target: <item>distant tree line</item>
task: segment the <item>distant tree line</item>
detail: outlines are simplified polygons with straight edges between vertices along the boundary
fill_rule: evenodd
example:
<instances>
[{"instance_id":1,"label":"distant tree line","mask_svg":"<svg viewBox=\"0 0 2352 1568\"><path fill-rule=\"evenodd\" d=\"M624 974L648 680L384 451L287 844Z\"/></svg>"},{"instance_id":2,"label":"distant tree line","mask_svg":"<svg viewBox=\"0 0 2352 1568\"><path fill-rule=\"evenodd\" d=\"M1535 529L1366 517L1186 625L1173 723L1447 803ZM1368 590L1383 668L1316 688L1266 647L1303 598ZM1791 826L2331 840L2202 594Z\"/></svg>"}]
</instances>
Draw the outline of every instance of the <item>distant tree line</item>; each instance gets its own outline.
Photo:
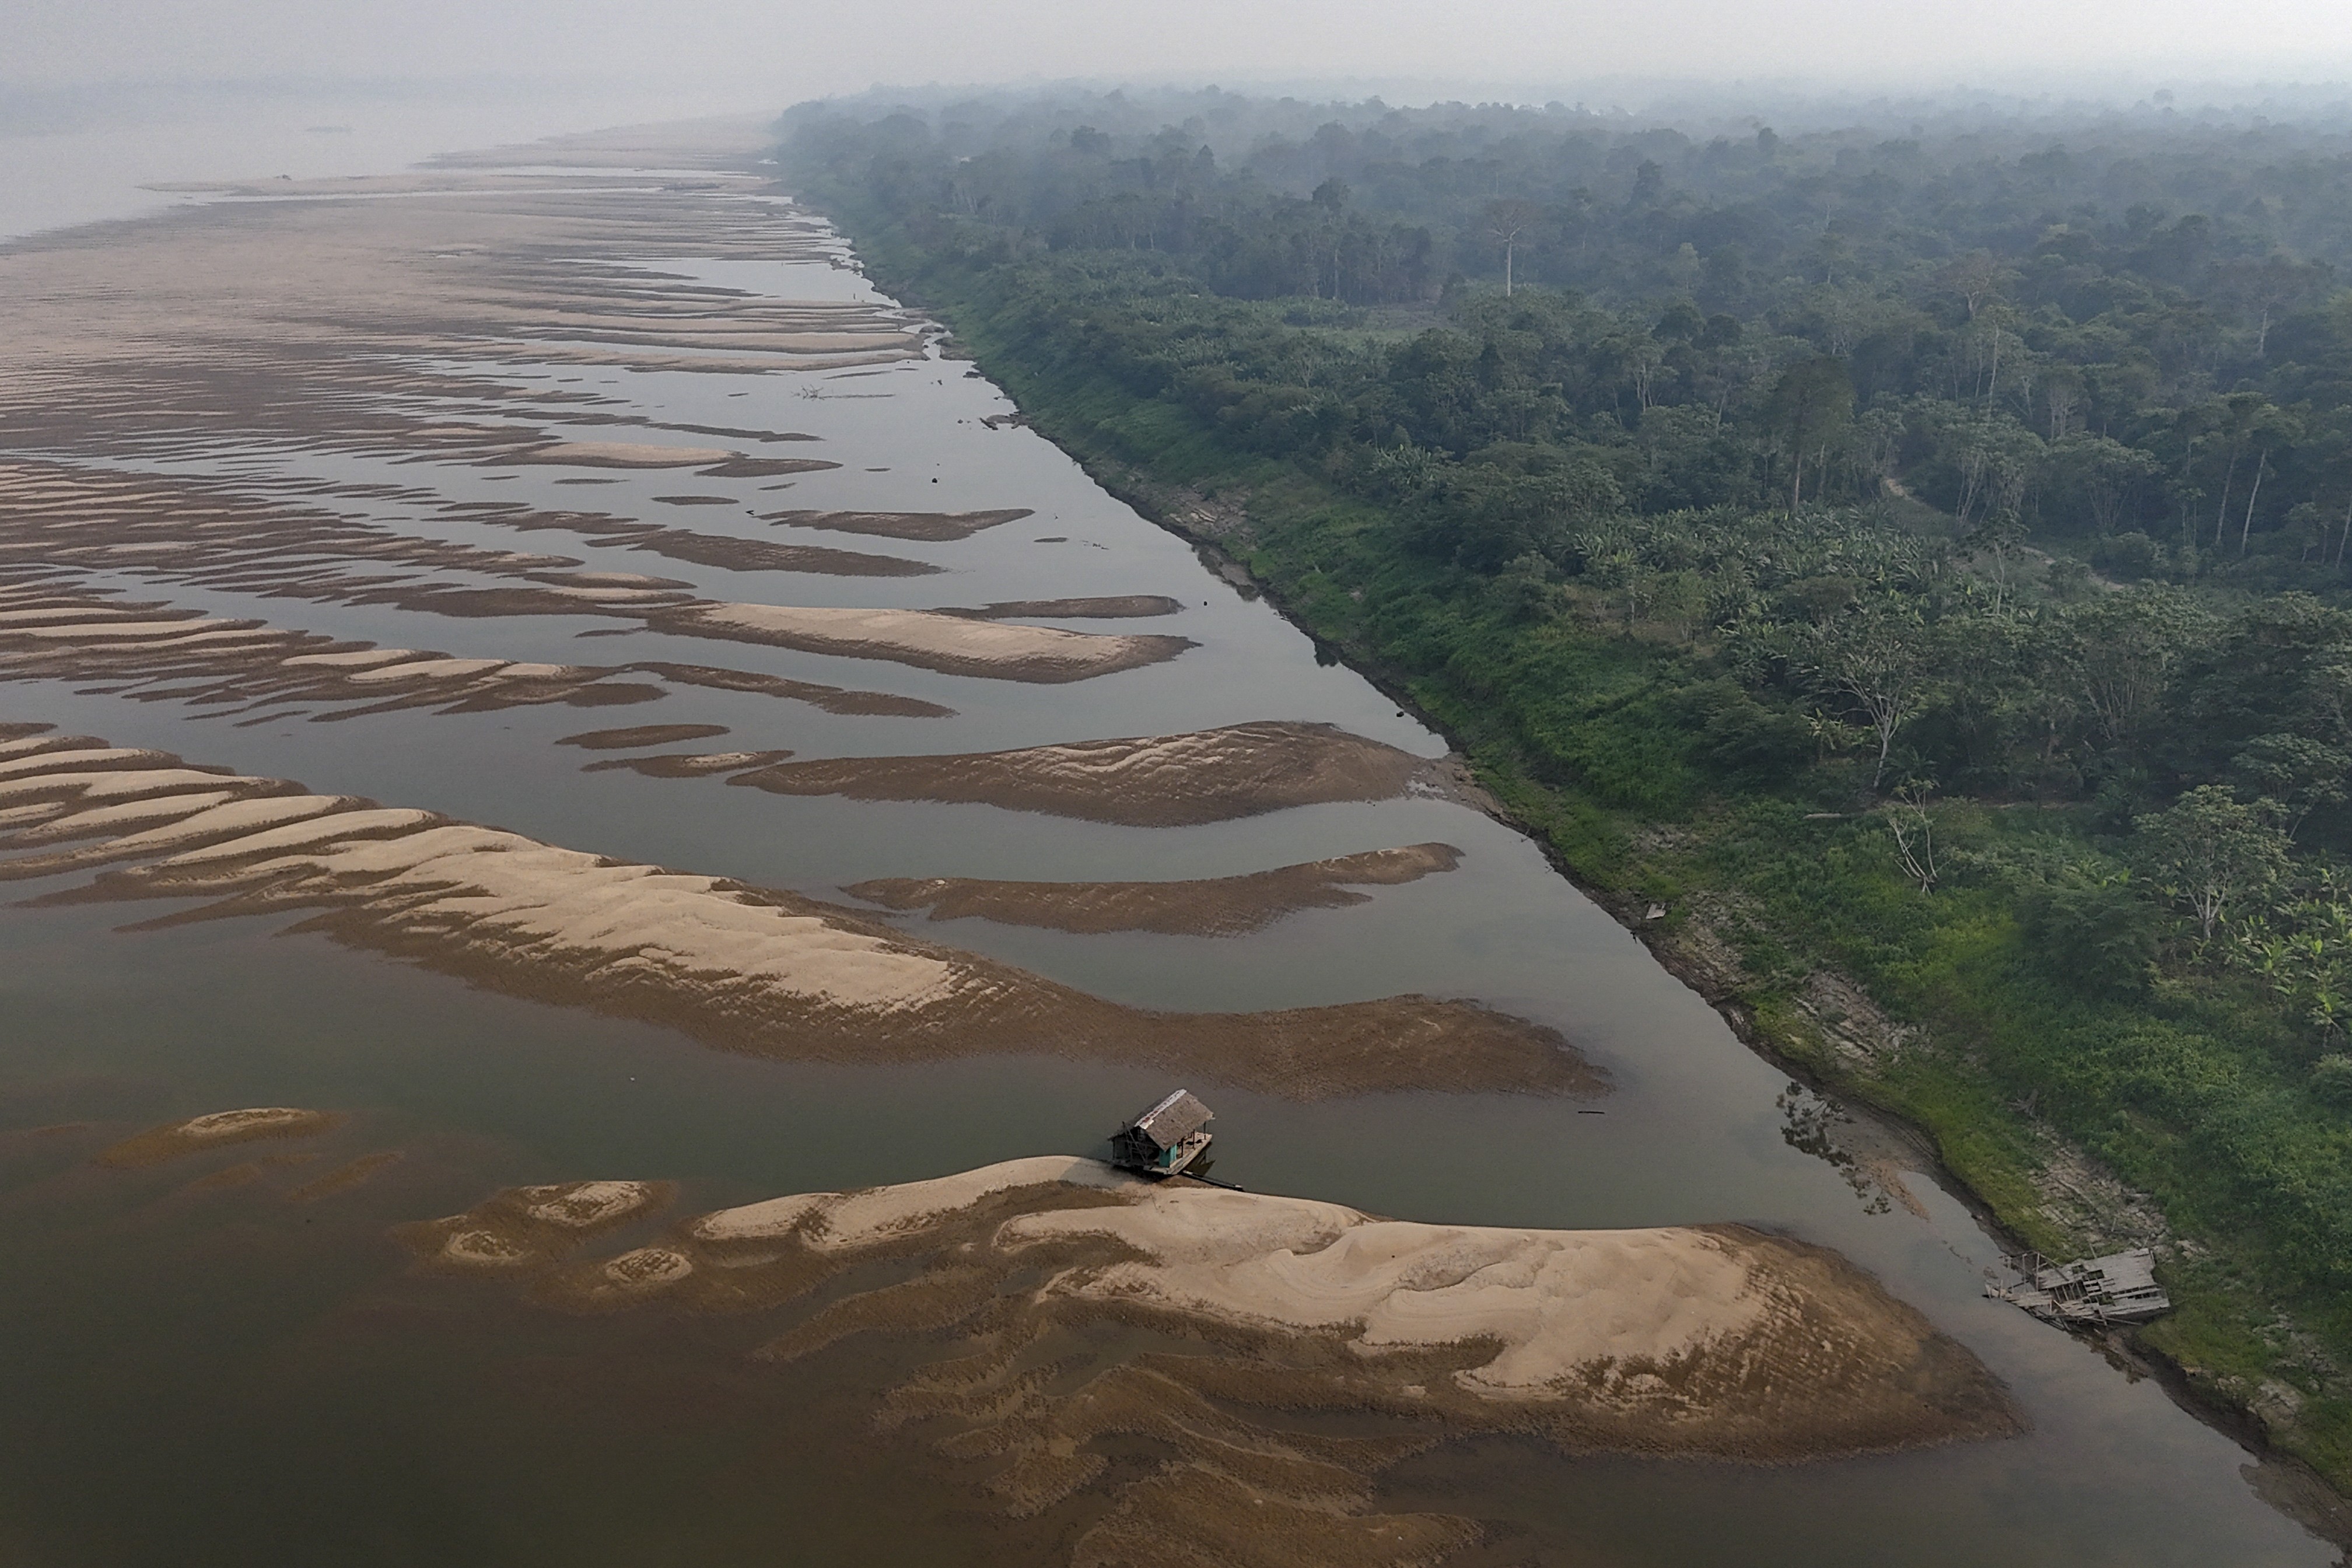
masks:
<instances>
[{"instance_id":1,"label":"distant tree line","mask_svg":"<svg viewBox=\"0 0 2352 1568\"><path fill-rule=\"evenodd\" d=\"M1123 257L1183 297L1296 301L1295 322L1326 329L1308 358L1261 353L1220 366L1194 327L1129 354L1194 371L1186 395L1285 411L1263 444L1418 444L1473 463L1496 441L1571 446L1612 474L1628 509L1876 498L1890 479L1962 521L2077 539L2106 575L2131 580L2242 573L2270 587L2340 583L2352 541L2352 309L2336 279L2352 258L2352 135L2303 126L2226 127L2161 118L2037 127L1968 124L1927 136L1866 128L1704 136L1559 109L1273 105L1216 94L972 100L914 111L871 104L803 109L789 120L796 174L808 184L874 203L940 246L1003 259L1031 250L1108 266ZM1454 310L1497 285L1520 310Z\"/></svg>"}]
</instances>

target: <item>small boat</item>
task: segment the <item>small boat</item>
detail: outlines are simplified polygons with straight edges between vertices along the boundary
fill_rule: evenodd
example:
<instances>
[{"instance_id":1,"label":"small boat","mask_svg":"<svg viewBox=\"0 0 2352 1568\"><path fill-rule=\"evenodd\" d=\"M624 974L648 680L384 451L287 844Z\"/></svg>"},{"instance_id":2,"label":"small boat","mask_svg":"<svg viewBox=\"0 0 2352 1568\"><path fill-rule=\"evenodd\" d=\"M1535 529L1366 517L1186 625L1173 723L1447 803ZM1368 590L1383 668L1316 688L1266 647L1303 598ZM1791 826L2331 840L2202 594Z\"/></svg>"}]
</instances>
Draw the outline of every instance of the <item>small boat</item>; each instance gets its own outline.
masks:
<instances>
[{"instance_id":1,"label":"small boat","mask_svg":"<svg viewBox=\"0 0 2352 1568\"><path fill-rule=\"evenodd\" d=\"M2008 1301L2044 1320L2080 1327L2147 1321L2171 1309L2168 1295L2153 1278L2153 1250L2144 1247L2091 1259L2053 1264L2033 1252L2004 1258L2003 1263L2021 1277L2010 1284L1989 1284L1987 1296Z\"/></svg>"},{"instance_id":2,"label":"small boat","mask_svg":"<svg viewBox=\"0 0 2352 1568\"><path fill-rule=\"evenodd\" d=\"M1123 1125L1111 1137L1112 1164L1149 1176L1166 1177L1181 1173L1206 1150L1213 1136L1206 1130L1213 1113L1188 1090L1179 1089Z\"/></svg>"}]
</instances>

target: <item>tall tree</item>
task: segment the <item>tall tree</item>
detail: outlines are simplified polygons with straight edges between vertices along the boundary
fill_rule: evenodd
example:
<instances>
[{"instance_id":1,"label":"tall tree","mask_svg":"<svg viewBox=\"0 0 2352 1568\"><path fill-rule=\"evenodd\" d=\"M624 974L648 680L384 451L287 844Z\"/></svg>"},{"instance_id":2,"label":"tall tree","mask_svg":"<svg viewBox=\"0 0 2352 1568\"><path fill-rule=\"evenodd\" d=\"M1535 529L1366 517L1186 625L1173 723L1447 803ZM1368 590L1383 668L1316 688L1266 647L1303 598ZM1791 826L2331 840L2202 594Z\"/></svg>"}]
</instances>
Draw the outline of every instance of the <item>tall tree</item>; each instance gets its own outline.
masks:
<instances>
[{"instance_id":1,"label":"tall tree","mask_svg":"<svg viewBox=\"0 0 2352 1568\"><path fill-rule=\"evenodd\" d=\"M2179 589L2143 588L2102 597L2066 612L2063 658L2108 744L2123 746L2137 739L2144 723L2158 711L2164 695L2183 656L2210 637L2218 623Z\"/></svg>"},{"instance_id":2,"label":"tall tree","mask_svg":"<svg viewBox=\"0 0 2352 1568\"><path fill-rule=\"evenodd\" d=\"M2251 526L2265 477L2272 471L2271 459L2275 450L2293 444L2302 433L2299 422L2287 412L2265 406L2248 437L2258 452L2253 479L2242 521L2240 555L2246 555L2249 547Z\"/></svg>"},{"instance_id":3,"label":"tall tree","mask_svg":"<svg viewBox=\"0 0 2352 1568\"><path fill-rule=\"evenodd\" d=\"M1790 458L1790 510L1801 503L1805 460L1810 452L1825 453L1853 423L1854 391L1845 362L1822 355L1801 363L1781 374L1766 401L1765 417L1772 432Z\"/></svg>"},{"instance_id":4,"label":"tall tree","mask_svg":"<svg viewBox=\"0 0 2352 1568\"><path fill-rule=\"evenodd\" d=\"M1488 234L1502 249L1504 260L1505 298L1510 298L1513 292L1513 267L1516 250L1525 234L1541 217L1541 208L1535 203L1514 198L1491 201L1485 211Z\"/></svg>"},{"instance_id":5,"label":"tall tree","mask_svg":"<svg viewBox=\"0 0 2352 1568\"><path fill-rule=\"evenodd\" d=\"M2232 905L2283 879L2287 867L2286 837L2256 810L2240 802L2226 786L2206 784L2186 793L2168 809L2135 819L2135 834L2142 858L2159 889L2187 907L2200 923L2201 935L2209 942Z\"/></svg>"},{"instance_id":6,"label":"tall tree","mask_svg":"<svg viewBox=\"0 0 2352 1568\"><path fill-rule=\"evenodd\" d=\"M2227 454L2212 542L2215 550L2221 546L2230 510L2237 470L2249 447L2267 427L2275 415L2267 398L2256 392L2234 393L2223 400L2214 440Z\"/></svg>"},{"instance_id":7,"label":"tall tree","mask_svg":"<svg viewBox=\"0 0 2352 1568\"><path fill-rule=\"evenodd\" d=\"M1872 784L1874 792L1883 783L1895 737L1922 707L1934 684L1937 661L1931 657L1929 631L1914 607L1888 597L1865 602L1811 630L1800 659L1813 684L1827 693L1844 696L1861 708L1878 742Z\"/></svg>"}]
</instances>

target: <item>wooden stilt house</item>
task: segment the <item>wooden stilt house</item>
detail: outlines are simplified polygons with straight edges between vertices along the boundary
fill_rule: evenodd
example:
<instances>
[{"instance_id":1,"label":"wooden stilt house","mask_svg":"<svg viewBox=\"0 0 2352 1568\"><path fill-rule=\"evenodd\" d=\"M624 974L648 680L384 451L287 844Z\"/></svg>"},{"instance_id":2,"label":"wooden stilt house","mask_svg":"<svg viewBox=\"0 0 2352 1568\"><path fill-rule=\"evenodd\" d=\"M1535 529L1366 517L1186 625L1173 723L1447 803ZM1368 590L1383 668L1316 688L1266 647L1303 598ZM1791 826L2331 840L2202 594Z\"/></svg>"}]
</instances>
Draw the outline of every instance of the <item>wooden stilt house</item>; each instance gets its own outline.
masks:
<instances>
[{"instance_id":1,"label":"wooden stilt house","mask_svg":"<svg viewBox=\"0 0 2352 1568\"><path fill-rule=\"evenodd\" d=\"M1149 1176L1162 1177L1178 1174L1198 1159L1213 1139L1207 1129L1213 1113L1188 1090L1177 1089L1127 1123L1112 1135L1112 1163Z\"/></svg>"}]
</instances>

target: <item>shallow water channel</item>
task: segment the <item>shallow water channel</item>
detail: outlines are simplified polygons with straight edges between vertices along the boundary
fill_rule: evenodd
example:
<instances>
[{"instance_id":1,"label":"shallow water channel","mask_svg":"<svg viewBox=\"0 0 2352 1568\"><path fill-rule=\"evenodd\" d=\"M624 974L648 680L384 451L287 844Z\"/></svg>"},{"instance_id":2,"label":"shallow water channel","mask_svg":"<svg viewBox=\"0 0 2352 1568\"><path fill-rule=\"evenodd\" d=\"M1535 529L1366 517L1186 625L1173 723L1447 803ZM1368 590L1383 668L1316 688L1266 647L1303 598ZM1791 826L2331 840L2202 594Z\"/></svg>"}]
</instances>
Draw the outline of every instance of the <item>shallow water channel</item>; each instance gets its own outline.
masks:
<instances>
[{"instance_id":1,"label":"shallow water channel","mask_svg":"<svg viewBox=\"0 0 2352 1568\"><path fill-rule=\"evenodd\" d=\"M1614 1081L1601 1101L1428 1094L1296 1103L1194 1081L1218 1112L1220 1177L1411 1219L1561 1228L1747 1221L1842 1250L1982 1358L2011 1387L2032 1426L2018 1439L1783 1468L1563 1457L1500 1442L1441 1449L1389 1475L1388 1501L1507 1521L1515 1561L1587 1564L2324 1564L2338 1554L2264 1501L2246 1452L2092 1349L1979 1294L1999 1249L1957 1201L1913 1173L1915 1208L1791 1145L1785 1079L1509 828L1435 797L1297 808L1202 827L1130 829L975 805L786 797L702 780L578 771L595 755L552 742L604 724L724 724L726 748L789 748L800 758L984 751L1274 719L1320 721L1434 758L1445 743L1116 500L1009 415L1007 399L961 363L934 357L887 366L741 376L508 362L515 385L594 393L598 414L816 437L761 448L841 464L784 481L658 473L495 468L269 447L196 450L150 467L417 487L447 498L581 507L710 532L886 551L944 568L930 577L859 578L700 567L379 503L399 531L660 574L722 601L918 607L1137 593L1181 600L1175 616L1072 629L1179 633L1200 645L1170 662L1061 686L640 633L583 642L604 619L445 617L113 579L133 595L404 647L546 661L696 660L942 703L952 718L844 716L770 697L683 688L645 706L265 722L47 682L0 685L0 715L514 829L551 843L842 900L841 886L883 877L1128 880L1214 877L1434 839L1464 851L1459 868L1232 939L1103 935L904 916L908 930L1125 1003L1192 1010L1286 1007L1416 992L1477 999L1559 1029ZM681 1214L778 1194L912 1180L1039 1152L1094 1152L1113 1123L1171 1086L1163 1076L1040 1057L862 1068L727 1055L667 1030L499 995L251 918L123 934L151 907L0 908L0 1563L673 1563L1042 1561L1044 1546L974 1526L970 1503L885 1442L852 1436L863 1350L788 1375L742 1360L752 1329L716 1320L561 1317L472 1281L412 1276L387 1227L466 1207L499 1185L602 1176L678 1181ZM195 1180L239 1157L129 1173L92 1167L91 1149L143 1125L248 1104L348 1111L319 1161L397 1148L403 1161L350 1194L294 1204L276 1173L235 1185ZM773 510L1033 510L1034 516L936 544L772 530L751 514ZM656 269L778 298L844 298L864 285L833 267L678 258Z\"/></svg>"}]
</instances>

